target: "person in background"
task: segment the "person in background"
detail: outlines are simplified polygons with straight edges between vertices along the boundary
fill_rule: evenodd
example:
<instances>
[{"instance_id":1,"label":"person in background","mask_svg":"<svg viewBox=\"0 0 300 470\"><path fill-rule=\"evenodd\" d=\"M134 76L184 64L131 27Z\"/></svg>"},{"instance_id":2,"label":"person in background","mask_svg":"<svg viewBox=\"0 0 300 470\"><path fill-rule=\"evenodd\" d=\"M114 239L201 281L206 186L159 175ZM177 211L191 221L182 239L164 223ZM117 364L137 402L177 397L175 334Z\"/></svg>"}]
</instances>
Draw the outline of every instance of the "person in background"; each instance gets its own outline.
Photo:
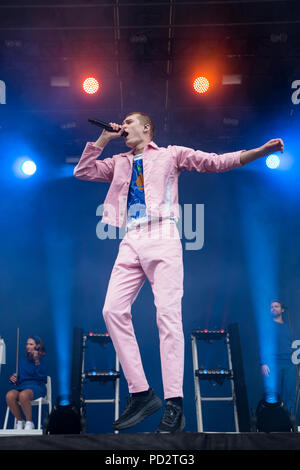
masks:
<instances>
[{"instance_id":1,"label":"person in background","mask_svg":"<svg viewBox=\"0 0 300 470\"><path fill-rule=\"evenodd\" d=\"M30 430L34 429L34 424L32 421L32 410L31 401L40 397L44 397L47 392L46 388L47 378L45 359L46 352L45 347L40 337L36 336L32 336L27 339L25 351L25 356L20 359L17 372L10 377L10 381L14 386L6 395L6 401L10 410L17 420L17 429L21 429ZM26 423L22 418L22 410L26 419Z\"/></svg>"},{"instance_id":2,"label":"person in background","mask_svg":"<svg viewBox=\"0 0 300 470\"><path fill-rule=\"evenodd\" d=\"M275 335L274 350L268 360L265 356L261 358L261 369L265 385L265 394L276 392L285 404L288 410L295 412L295 398L296 376L296 368L292 361L292 337L289 325L285 322L283 317L284 313L284 308L282 302L278 300L273 300L270 305L270 310L274 335Z\"/></svg>"}]
</instances>

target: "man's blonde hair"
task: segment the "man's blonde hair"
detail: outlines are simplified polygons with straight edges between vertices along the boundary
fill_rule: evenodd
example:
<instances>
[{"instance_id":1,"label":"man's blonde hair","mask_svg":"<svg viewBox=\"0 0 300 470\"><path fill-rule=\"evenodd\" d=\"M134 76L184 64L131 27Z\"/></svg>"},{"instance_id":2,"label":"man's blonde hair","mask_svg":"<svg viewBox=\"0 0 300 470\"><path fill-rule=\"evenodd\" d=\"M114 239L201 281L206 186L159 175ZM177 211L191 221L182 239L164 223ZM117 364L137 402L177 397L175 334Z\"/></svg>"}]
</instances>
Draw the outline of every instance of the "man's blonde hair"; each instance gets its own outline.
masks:
<instances>
[{"instance_id":1,"label":"man's blonde hair","mask_svg":"<svg viewBox=\"0 0 300 470\"><path fill-rule=\"evenodd\" d=\"M150 126L150 135L152 141L155 135L155 126L153 121L151 117L145 113L141 112L130 112L126 117L133 115L138 115L140 122L144 125L149 124Z\"/></svg>"}]
</instances>

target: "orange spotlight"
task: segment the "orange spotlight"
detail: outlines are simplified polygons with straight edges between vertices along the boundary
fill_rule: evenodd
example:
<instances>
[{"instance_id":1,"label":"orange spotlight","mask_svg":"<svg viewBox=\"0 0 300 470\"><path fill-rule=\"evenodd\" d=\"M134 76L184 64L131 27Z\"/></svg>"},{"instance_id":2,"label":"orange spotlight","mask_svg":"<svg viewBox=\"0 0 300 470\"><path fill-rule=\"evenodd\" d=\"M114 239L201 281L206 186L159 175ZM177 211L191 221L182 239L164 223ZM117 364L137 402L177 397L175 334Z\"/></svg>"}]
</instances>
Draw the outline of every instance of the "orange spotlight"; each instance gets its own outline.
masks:
<instances>
[{"instance_id":1,"label":"orange spotlight","mask_svg":"<svg viewBox=\"0 0 300 470\"><path fill-rule=\"evenodd\" d=\"M202 76L201 77L197 77L194 81L193 85L194 89L197 93L201 94L206 93L209 88L210 84L207 78Z\"/></svg>"},{"instance_id":2,"label":"orange spotlight","mask_svg":"<svg viewBox=\"0 0 300 470\"><path fill-rule=\"evenodd\" d=\"M92 77L89 77L85 79L82 86L84 91L88 94L93 94L97 93L100 87L100 83L99 82L96 78Z\"/></svg>"}]
</instances>

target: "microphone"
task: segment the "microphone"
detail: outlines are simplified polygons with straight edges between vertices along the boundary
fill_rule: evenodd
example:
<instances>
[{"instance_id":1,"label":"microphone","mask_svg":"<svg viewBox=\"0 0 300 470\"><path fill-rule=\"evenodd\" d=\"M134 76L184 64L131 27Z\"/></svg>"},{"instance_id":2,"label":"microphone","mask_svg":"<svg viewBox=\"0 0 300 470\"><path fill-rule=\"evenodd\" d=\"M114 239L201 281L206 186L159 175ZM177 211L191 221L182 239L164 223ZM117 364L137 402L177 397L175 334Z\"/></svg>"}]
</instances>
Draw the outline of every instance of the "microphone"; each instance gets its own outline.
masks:
<instances>
[{"instance_id":1,"label":"microphone","mask_svg":"<svg viewBox=\"0 0 300 470\"><path fill-rule=\"evenodd\" d=\"M104 122L94 119L88 119L88 123L89 122L110 132L114 132L116 133L119 131L114 129L110 126L110 125ZM128 133L124 131L121 135L125 137L129 134Z\"/></svg>"}]
</instances>

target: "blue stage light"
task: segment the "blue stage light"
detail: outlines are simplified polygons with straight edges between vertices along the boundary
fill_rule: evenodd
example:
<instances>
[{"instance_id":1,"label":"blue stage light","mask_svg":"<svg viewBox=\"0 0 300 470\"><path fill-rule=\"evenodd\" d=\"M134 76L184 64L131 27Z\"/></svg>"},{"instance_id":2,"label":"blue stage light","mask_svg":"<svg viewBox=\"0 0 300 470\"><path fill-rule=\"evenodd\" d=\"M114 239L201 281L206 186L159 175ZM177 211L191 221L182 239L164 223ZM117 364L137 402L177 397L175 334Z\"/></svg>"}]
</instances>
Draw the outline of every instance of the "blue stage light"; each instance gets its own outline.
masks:
<instances>
[{"instance_id":1,"label":"blue stage light","mask_svg":"<svg viewBox=\"0 0 300 470\"><path fill-rule=\"evenodd\" d=\"M20 178L27 178L32 176L36 173L37 169L36 163L32 160L29 158L25 157L21 157L16 160L13 165L13 170L16 176Z\"/></svg>"},{"instance_id":2,"label":"blue stage light","mask_svg":"<svg viewBox=\"0 0 300 470\"><path fill-rule=\"evenodd\" d=\"M280 159L278 155L272 154L267 157L266 162L267 167L271 169L275 169L279 167L280 163Z\"/></svg>"},{"instance_id":3,"label":"blue stage light","mask_svg":"<svg viewBox=\"0 0 300 470\"><path fill-rule=\"evenodd\" d=\"M45 418L43 425L45 434L80 434L85 423L85 419L81 414L80 409L73 404L69 402L62 402L61 397L59 397L56 402L50 415Z\"/></svg>"},{"instance_id":4,"label":"blue stage light","mask_svg":"<svg viewBox=\"0 0 300 470\"><path fill-rule=\"evenodd\" d=\"M282 402L279 396L276 401L269 402L264 399L261 400L258 405L256 411L256 415L252 419L252 431L257 432L297 432L298 430L296 419L293 415L289 413L284 403Z\"/></svg>"},{"instance_id":5,"label":"blue stage light","mask_svg":"<svg viewBox=\"0 0 300 470\"><path fill-rule=\"evenodd\" d=\"M36 171L36 164L31 160L25 160L21 165L21 169L22 173L23 173L28 176L32 176Z\"/></svg>"},{"instance_id":6,"label":"blue stage light","mask_svg":"<svg viewBox=\"0 0 300 470\"><path fill-rule=\"evenodd\" d=\"M265 402L267 403L274 404L279 402L280 400L279 396L278 398L278 393L274 392L268 392L266 393L265 394Z\"/></svg>"},{"instance_id":7,"label":"blue stage light","mask_svg":"<svg viewBox=\"0 0 300 470\"><path fill-rule=\"evenodd\" d=\"M70 403L70 399L69 395L65 394L67 395L58 396L57 401L58 405L61 406L69 406L71 402Z\"/></svg>"},{"instance_id":8,"label":"blue stage light","mask_svg":"<svg viewBox=\"0 0 300 470\"><path fill-rule=\"evenodd\" d=\"M71 315L72 271L71 267L72 249L72 241L67 237L62 236L56 224L50 225L45 229L44 239L45 249L47 253L47 263L48 285L53 319L57 364L57 372L58 392L60 396L68 396L70 392L71 374L71 337L70 333L71 329L70 324Z\"/></svg>"},{"instance_id":9,"label":"blue stage light","mask_svg":"<svg viewBox=\"0 0 300 470\"><path fill-rule=\"evenodd\" d=\"M252 190L249 186L245 185L241 187L241 220L243 224L243 230L245 241L245 249L246 261L248 265L252 302L252 306L256 319L261 365L267 365L273 374L267 375L263 374L264 389L267 394L273 394L277 392L277 368L275 359L276 351L276 338L275 323L271 320L270 305L270 299L278 297L279 285L279 267L278 263L279 255L279 248L277 240L274 236L271 219L268 215L267 205L261 202L262 198L259 189L256 189L256 198L253 198Z\"/></svg>"}]
</instances>

